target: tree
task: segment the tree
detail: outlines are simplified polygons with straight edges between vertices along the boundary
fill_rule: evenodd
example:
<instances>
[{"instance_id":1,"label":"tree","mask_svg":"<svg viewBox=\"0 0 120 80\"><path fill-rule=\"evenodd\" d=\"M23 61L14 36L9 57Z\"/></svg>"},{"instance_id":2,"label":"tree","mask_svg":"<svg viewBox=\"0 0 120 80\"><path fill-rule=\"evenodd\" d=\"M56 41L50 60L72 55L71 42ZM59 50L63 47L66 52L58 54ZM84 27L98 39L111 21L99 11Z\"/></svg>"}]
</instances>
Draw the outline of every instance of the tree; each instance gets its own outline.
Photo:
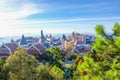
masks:
<instances>
[{"instance_id":1,"label":"tree","mask_svg":"<svg viewBox=\"0 0 120 80\"><path fill-rule=\"evenodd\" d=\"M79 79L80 75L79 73L80 73L78 69L77 68L79 62L82 58L83 57L78 54L74 54L76 53L66 56L66 59L75 61L71 64L67 64L66 67L64 64L65 74L65 78L72 80L76 80Z\"/></svg>"},{"instance_id":2,"label":"tree","mask_svg":"<svg viewBox=\"0 0 120 80\"><path fill-rule=\"evenodd\" d=\"M119 58L120 54L120 24L116 23L115 24L113 29L113 33L112 34L108 34L104 31L104 27L101 25L97 25L95 29L96 29L97 37L96 35L95 43L94 43L92 48L94 52L93 53L89 53L83 57L83 61L81 65L80 63L78 66L79 72L80 70L81 75L80 79L87 80L89 79L94 80L120 80L119 73L120 75L120 68L117 66L120 66L120 56Z\"/></svg>"},{"instance_id":3,"label":"tree","mask_svg":"<svg viewBox=\"0 0 120 80\"><path fill-rule=\"evenodd\" d=\"M37 69L37 76L36 76L38 80L52 80L53 78L50 74L49 72L51 68L52 67L48 64L50 63L45 63L45 65L43 64L38 66Z\"/></svg>"},{"instance_id":4,"label":"tree","mask_svg":"<svg viewBox=\"0 0 120 80\"><path fill-rule=\"evenodd\" d=\"M59 48L55 46L49 49L46 50L48 51L46 51L48 56L51 58L55 58L60 59L62 58L62 51L59 49L61 48Z\"/></svg>"},{"instance_id":5,"label":"tree","mask_svg":"<svg viewBox=\"0 0 120 80\"><path fill-rule=\"evenodd\" d=\"M120 36L120 24L116 23L115 24L113 30L113 35L116 36Z\"/></svg>"},{"instance_id":6,"label":"tree","mask_svg":"<svg viewBox=\"0 0 120 80\"><path fill-rule=\"evenodd\" d=\"M56 65L58 67L62 68L63 61L62 60L62 50L61 52L60 48L56 47L52 47L52 48L46 50L46 54L48 55L48 61L50 64L51 65Z\"/></svg>"},{"instance_id":7,"label":"tree","mask_svg":"<svg viewBox=\"0 0 120 80\"><path fill-rule=\"evenodd\" d=\"M64 80L64 71L59 68L60 67L53 66L50 71L51 75L54 79L52 80Z\"/></svg>"},{"instance_id":8,"label":"tree","mask_svg":"<svg viewBox=\"0 0 120 80\"><path fill-rule=\"evenodd\" d=\"M83 59L84 63L83 61L82 63L77 66L79 67L77 67L80 72L81 79L86 80L101 80L102 75L100 71L101 71L101 69L100 64L94 61L93 59L86 56L84 56Z\"/></svg>"},{"instance_id":9,"label":"tree","mask_svg":"<svg viewBox=\"0 0 120 80\"><path fill-rule=\"evenodd\" d=\"M108 57L110 61L111 58L118 56L116 55L120 55L119 52L120 54L120 49L119 51L120 47L119 48L120 40L120 35L119 37L120 29L120 25L117 23L116 22L113 29L113 33L111 34L106 34L102 25L100 26L101 25L97 26L96 27L96 32L98 36L97 36L95 40L95 45L94 43L93 48L97 54L98 52L100 57L101 55L102 57L100 58L104 58L105 56L105 59L101 59L103 60L107 60L106 59L106 56L108 60Z\"/></svg>"},{"instance_id":10,"label":"tree","mask_svg":"<svg viewBox=\"0 0 120 80\"><path fill-rule=\"evenodd\" d=\"M26 53L25 49L19 48L11 55L10 55L6 61L6 63L4 65L4 69L5 69L10 72L8 72L9 78L9 80L32 80L36 78L35 74L36 76L36 67L38 66L38 62L35 58L34 56L28 56Z\"/></svg>"},{"instance_id":11,"label":"tree","mask_svg":"<svg viewBox=\"0 0 120 80\"><path fill-rule=\"evenodd\" d=\"M40 80L64 80L64 71L63 71L59 68L55 66L53 66L53 67L48 64L50 63L46 63L44 64L38 66L40 67L37 67L37 79Z\"/></svg>"},{"instance_id":12,"label":"tree","mask_svg":"<svg viewBox=\"0 0 120 80\"><path fill-rule=\"evenodd\" d=\"M97 34L100 35L104 36L105 34L103 25L97 25L97 27L95 29Z\"/></svg>"},{"instance_id":13,"label":"tree","mask_svg":"<svg viewBox=\"0 0 120 80\"><path fill-rule=\"evenodd\" d=\"M120 56L117 56L113 61L113 62L110 67L111 69L105 72L105 78L108 80L120 80Z\"/></svg>"},{"instance_id":14,"label":"tree","mask_svg":"<svg viewBox=\"0 0 120 80\"><path fill-rule=\"evenodd\" d=\"M6 80L8 78L5 78L6 74L5 70L3 70L3 66L5 63L6 62L2 59L0 59L0 80Z\"/></svg>"}]
</instances>

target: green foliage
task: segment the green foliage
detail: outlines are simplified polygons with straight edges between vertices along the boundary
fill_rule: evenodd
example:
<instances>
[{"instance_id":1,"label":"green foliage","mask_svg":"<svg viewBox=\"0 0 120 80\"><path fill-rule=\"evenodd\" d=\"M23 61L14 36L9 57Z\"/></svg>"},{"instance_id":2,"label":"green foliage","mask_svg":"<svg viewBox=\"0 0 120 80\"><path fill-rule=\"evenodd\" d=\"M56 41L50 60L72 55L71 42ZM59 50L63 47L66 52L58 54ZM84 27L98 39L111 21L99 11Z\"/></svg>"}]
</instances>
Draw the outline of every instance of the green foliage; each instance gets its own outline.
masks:
<instances>
[{"instance_id":1,"label":"green foliage","mask_svg":"<svg viewBox=\"0 0 120 80\"><path fill-rule=\"evenodd\" d=\"M52 47L52 48L46 50L46 55L47 53L49 60L48 58L48 62L52 65L56 65L58 67L62 68L63 61L62 60L62 53L60 49L61 48L56 47Z\"/></svg>"},{"instance_id":2,"label":"green foliage","mask_svg":"<svg viewBox=\"0 0 120 80\"><path fill-rule=\"evenodd\" d=\"M103 43L104 45L104 40L100 37L96 37L95 39L96 43L94 44L93 49L97 51L95 52L100 52L103 47L104 49Z\"/></svg>"},{"instance_id":3,"label":"green foliage","mask_svg":"<svg viewBox=\"0 0 120 80\"><path fill-rule=\"evenodd\" d=\"M78 79L85 80L120 80L120 66L119 68L120 64L120 36L119 38L120 32L120 26L117 22L114 26L113 30L113 34L109 35L111 34L106 34L102 25L97 25L96 27L96 31L98 35L97 36L95 40L95 42L92 48L93 48L94 52L90 54L90 53L83 57L83 63L78 66L78 68L80 72L82 77L81 77Z\"/></svg>"},{"instance_id":4,"label":"green foliage","mask_svg":"<svg viewBox=\"0 0 120 80\"><path fill-rule=\"evenodd\" d=\"M83 60L84 62L82 64L78 65L78 69L81 73L85 73L84 79L85 77L86 79L86 80L90 79L94 80L94 77L100 76L102 74L99 74L100 68L101 68L98 62L97 64L93 59L86 56L82 58L85 60ZM82 74L81 76L83 76Z\"/></svg>"},{"instance_id":5,"label":"green foliage","mask_svg":"<svg viewBox=\"0 0 120 80\"><path fill-rule=\"evenodd\" d=\"M54 47L50 49L49 50L50 55L55 55L54 54L56 55L55 59L53 59L53 56L52 57L50 56L48 57L52 60L48 63L47 62L44 66L44 64L40 64L39 66L40 61L39 63L34 56L31 56L27 55L25 49L21 48L18 48L14 53L9 56L5 62L4 61L0 59L0 69L1 71L0 76L0 80L4 79L5 80L64 80L64 71L62 70L61 69L59 65L64 63L61 61L62 57L58 55L61 55L60 49L56 47ZM49 64L50 63L50 66Z\"/></svg>"},{"instance_id":6,"label":"green foliage","mask_svg":"<svg viewBox=\"0 0 120 80\"><path fill-rule=\"evenodd\" d=\"M120 24L116 23L115 24L113 30L113 35L116 36L120 36Z\"/></svg>"},{"instance_id":7,"label":"green foliage","mask_svg":"<svg viewBox=\"0 0 120 80\"><path fill-rule=\"evenodd\" d=\"M61 48L59 48L55 46L51 48L46 50L47 55L51 58L53 58L55 55L55 58L60 59L62 58L62 53L60 49Z\"/></svg>"},{"instance_id":8,"label":"green foliage","mask_svg":"<svg viewBox=\"0 0 120 80\"><path fill-rule=\"evenodd\" d=\"M3 64L5 63L3 59L0 59L0 75L3 68Z\"/></svg>"},{"instance_id":9,"label":"green foliage","mask_svg":"<svg viewBox=\"0 0 120 80\"><path fill-rule=\"evenodd\" d=\"M52 77L54 77L54 79L52 80L64 80L64 71L63 71L59 68L55 66L53 66L50 71Z\"/></svg>"},{"instance_id":10,"label":"green foliage","mask_svg":"<svg viewBox=\"0 0 120 80\"><path fill-rule=\"evenodd\" d=\"M100 53L95 55L98 57L102 59L100 60L104 60L108 59L109 60L114 57L120 54L117 54L120 52L119 48L120 50L120 39L119 35L117 36L116 34L119 34L119 30L118 32L117 30L119 26L119 25L120 24L116 23L113 30L114 31L113 34L110 35L109 33L109 35L105 33L104 32L102 29L99 30L99 32L103 32L104 33L99 34L96 38L95 40L95 44L93 45L93 49L96 53ZM99 27L101 26L96 26L96 28ZM106 35L103 35L104 34Z\"/></svg>"},{"instance_id":11,"label":"green foliage","mask_svg":"<svg viewBox=\"0 0 120 80\"><path fill-rule=\"evenodd\" d=\"M66 66L64 67L69 69L68 70L70 71L69 76L70 74L70 79L72 80L76 80L80 78L80 73L78 69L77 70L78 62L81 58L82 60L82 56L81 56L78 54L73 54L69 56L71 61L72 59L74 62L75 63L70 64L69 63L67 67ZM66 74L68 74L67 72Z\"/></svg>"},{"instance_id":12,"label":"green foliage","mask_svg":"<svg viewBox=\"0 0 120 80\"><path fill-rule=\"evenodd\" d=\"M77 54L75 54L67 56L62 56L62 52L61 52L60 48L56 47L52 47L52 48L46 50L46 55L45 54L46 60L47 62L44 64L39 63L34 56L31 56L27 55L25 49L19 48L12 54L10 55L6 61L0 59L0 80L63 80L67 79L68 76L70 80L120 80L120 24L116 23L115 24L113 30L113 34L109 34L105 33L104 28L102 25L97 25L95 29L97 34L96 39L95 37L95 42L92 47L93 51L88 53L85 56L81 56ZM63 63L62 58L69 60L74 60L74 63L72 64L67 64ZM64 70L64 71L62 70L63 68Z\"/></svg>"},{"instance_id":13,"label":"green foliage","mask_svg":"<svg viewBox=\"0 0 120 80\"><path fill-rule=\"evenodd\" d=\"M120 37L119 37L115 38L114 42L115 40L115 44L119 49L120 47Z\"/></svg>"},{"instance_id":14,"label":"green foliage","mask_svg":"<svg viewBox=\"0 0 120 80\"><path fill-rule=\"evenodd\" d=\"M0 59L0 71L2 69L3 65L5 62L3 59Z\"/></svg>"},{"instance_id":15,"label":"green foliage","mask_svg":"<svg viewBox=\"0 0 120 80\"><path fill-rule=\"evenodd\" d=\"M37 69L37 74L38 72L37 76L37 80L64 80L64 72L59 68L55 66L53 66L53 67L48 64L50 63L46 63L44 66L44 64L39 66Z\"/></svg>"},{"instance_id":16,"label":"green foliage","mask_svg":"<svg viewBox=\"0 0 120 80\"><path fill-rule=\"evenodd\" d=\"M49 80L47 79L51 80L54 78L50 75L50 73L49 72L51 68L51 65L50 67L49 63L44 64L46 65L43 64L38 66L37 69L37 76L36 76L38 80Z\"/></svg>"},{"instance_id":17,"label":"green foliage","mask_svg":"<svg viewBox=\"0 0 120 80\"><path fill-rule=\"evenodd\" d=\"M97 25L95 29L97 34L100 35L104 36L105 34L103 25Z\"/></svg>"},{"instance_id":18,"label":"green foliage","mask_svg":"<svg viewBox=\"0 0 120 80\"><path fill-rule=\"evenodd\" d=\"M113 61L113 62L110 67L111 67L111 69L105 72L105 78L109 80L120 80L120 56L117 56Z\"/></svg>"},{"instance_id":19,"label":"green foliage","mask_svg":"<svg viewBox=\"0 0 120 80\"><path fill-rule=\"evenodd\" d=\"M10 55L6 61L6 63L4 65L4 69L10 72L8 72L9 78L9 80L31 80L35 79L35 71L36 73L35 68L37 67L38 63L38 62L35 58L34 56L29 56L27 55L25 50L21 48L19 48L15 51L16 52L12 54L14 55Z\"/></svg>"},{"instance_id":20,"label":"green foliage","mask_svg":"<svg viewBox=\"0 0 120 80\"><path fill-rule=\"evenodd\" d=\"M76 69L76 70L72 72L71 80L82 80L80 79L81 77L80 73L78 69Z\"/></svg>"},{"instance_id":21,"label":"green foliage","mask_svg":"<svg viewBox=\"0 0 120 80\"><path fill-rule=\"evenodd\" d=\"M2 79L4 78L6 74L3 69L3 66L5 62L3 59L0 59L0 80L4 80Z\"/></svg>"},{"instance_id":22,"label":"green foliage","mask_svg":"<svg viewBox=\"0 0 120 80\"><path fill-rule=\"evenodd\" d=\"M81 58L83 57L78 54L73 55L77 57L74 58L74 64L77 65L80 58Z\"/></svg>"}]
</instances>

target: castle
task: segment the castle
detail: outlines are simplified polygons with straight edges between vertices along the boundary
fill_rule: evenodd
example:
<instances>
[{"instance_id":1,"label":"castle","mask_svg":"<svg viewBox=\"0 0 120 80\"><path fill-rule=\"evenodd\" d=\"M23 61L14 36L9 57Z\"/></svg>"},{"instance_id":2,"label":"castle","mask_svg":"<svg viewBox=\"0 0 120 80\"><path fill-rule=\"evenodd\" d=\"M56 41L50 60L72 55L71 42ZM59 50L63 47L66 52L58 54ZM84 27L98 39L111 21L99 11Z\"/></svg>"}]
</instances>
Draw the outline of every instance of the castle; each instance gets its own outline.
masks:
<instances>
[{"instance_id":1,"label":"castle","mask_svg":"<svg viewBox=\"0 0 120 80\"><path fill-rule=\"evenodd\" d=\"M64 53L70 54L73 53L83 54L84 56L84 53L91 51L91 46L94 42L94 38L96 37L89 35L81 34L73 32L72 35L70 35L66 37L66 35L64 34L60 37L57 38L53 37L51 34L49 35L44 36L46 35L43 33L43 30L41 30L41 34L40 37L24 37L26 36L22 35L21 39L19 39L15 41L12 39L10 43L4 43L0 48L0 57L7 57L14 52L17 48L17 47L21 47L26 49L26 52L30 55L38 56L45 53L46 49L46 48L50 48L54 46L56 46L60 48L63 52Z\"/></svg>"}]
</instances>

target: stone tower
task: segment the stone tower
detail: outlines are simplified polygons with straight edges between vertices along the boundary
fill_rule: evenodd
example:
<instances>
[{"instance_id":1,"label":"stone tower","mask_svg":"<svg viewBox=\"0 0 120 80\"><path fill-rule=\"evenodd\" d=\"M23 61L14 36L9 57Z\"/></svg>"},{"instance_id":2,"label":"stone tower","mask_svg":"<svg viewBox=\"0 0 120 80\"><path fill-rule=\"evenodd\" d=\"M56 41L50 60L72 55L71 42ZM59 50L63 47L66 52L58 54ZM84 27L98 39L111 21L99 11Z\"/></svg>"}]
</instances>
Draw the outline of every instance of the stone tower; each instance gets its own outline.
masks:
<instances>
[{"instance_id":1,"label":"stone tower","mask_svg":"<svg viewBox=\"0 0 120 80\"><path fill-rule=\"evenodd\" d=\"M44 44L45 42L45 37L43 33L43 30L41 30L41 44Z\"/></svg>"}]
</instances>

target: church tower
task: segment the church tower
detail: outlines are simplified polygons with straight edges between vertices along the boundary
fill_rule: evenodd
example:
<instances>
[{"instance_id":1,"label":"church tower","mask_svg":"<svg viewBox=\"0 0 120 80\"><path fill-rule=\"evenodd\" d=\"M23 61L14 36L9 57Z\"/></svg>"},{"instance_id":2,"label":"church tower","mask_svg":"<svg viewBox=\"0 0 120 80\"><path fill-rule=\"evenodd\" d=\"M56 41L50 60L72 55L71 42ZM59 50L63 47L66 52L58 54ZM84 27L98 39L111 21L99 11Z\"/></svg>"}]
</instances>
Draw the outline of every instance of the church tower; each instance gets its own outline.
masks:
<instances>
[{"instance_id":1,"label":"church tower","mask_svg":"<svg viewBox=\"0 0 120 80\"><path fill-rule=\"evenodd\" d=\"M26 48L28 47L28 43L24 35L22 35L22 37L20 41L20 46Z\"/></svg>"},{"instance_id":2,"label":"church tower","mask_svg":"<svg viewBox=\"0 0 120 80\"><path fill-rule=\"evenodd\" d=\"M20 45L27 45L28 44L24 35L23 34L20 42Z\"/></svg>"},{"instance_id":3,"label":"church tower","mask_svg":"<svg viewBox=\"0 0 120 80\"><path fill-rule=\"evenodd\" d=\"M41 30L41 44L44 44L45 42L45 37L43 33L43 30Z\"/></svg>"}]
</instances>

